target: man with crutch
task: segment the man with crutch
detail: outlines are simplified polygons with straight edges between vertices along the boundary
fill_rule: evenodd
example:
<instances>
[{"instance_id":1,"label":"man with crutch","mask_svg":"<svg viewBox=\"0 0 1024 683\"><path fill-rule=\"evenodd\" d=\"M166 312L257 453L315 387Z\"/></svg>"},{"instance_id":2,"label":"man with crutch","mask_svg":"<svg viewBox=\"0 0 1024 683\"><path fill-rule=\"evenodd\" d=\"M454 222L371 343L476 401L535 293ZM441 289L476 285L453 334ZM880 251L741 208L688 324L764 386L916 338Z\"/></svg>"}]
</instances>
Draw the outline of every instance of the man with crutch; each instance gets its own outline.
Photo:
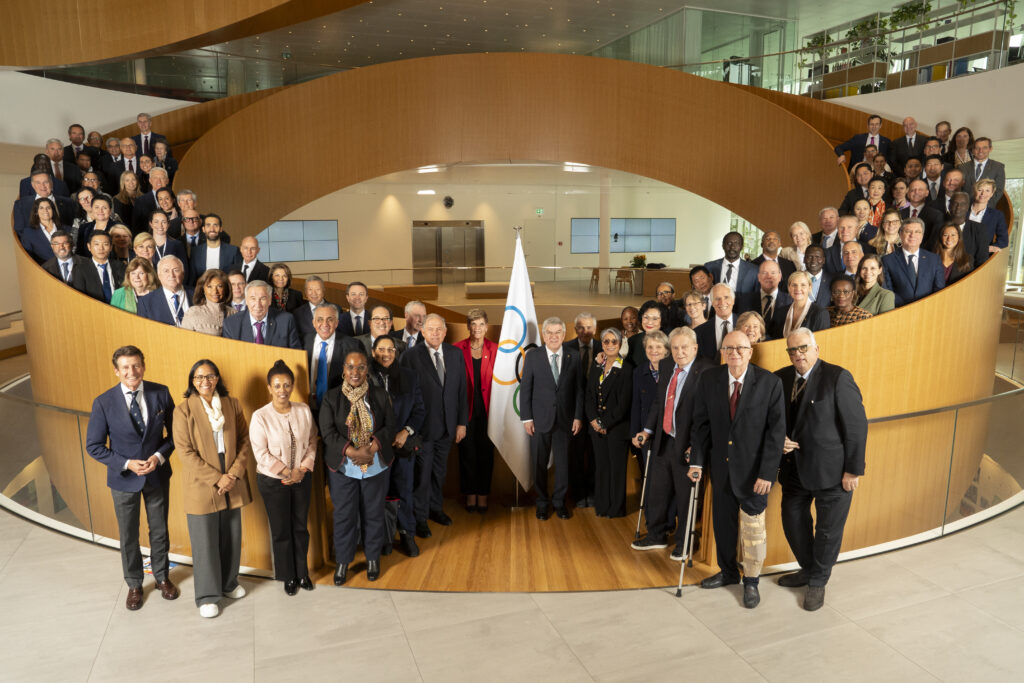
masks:
<instances>
[{"instance_id":1,"label":"man with crutch","mask_svg":"<svg viewBox=\"0 0 1024 683\"><path fill-rule=\"evenodd\" d=\"M647 507L648 533L644 538L634 542L631 547L636 550L646 551L667 547L667 534L673 515L679 516L675 534L675 547L670 558L682 562L684 555L685 527L692 483L687 480L691 420L698 377L702 371L715 366L706 359L697 357L698 346L695 334L691 328L681 327L672 331L669 336L671 357L660 360L657 398L652 405L643 430L634 436L633 444L641 448L650 438L651 446L648 457L644 496ZM674 496L677 510L668 509Z\"/></svg>"}]
</instances>

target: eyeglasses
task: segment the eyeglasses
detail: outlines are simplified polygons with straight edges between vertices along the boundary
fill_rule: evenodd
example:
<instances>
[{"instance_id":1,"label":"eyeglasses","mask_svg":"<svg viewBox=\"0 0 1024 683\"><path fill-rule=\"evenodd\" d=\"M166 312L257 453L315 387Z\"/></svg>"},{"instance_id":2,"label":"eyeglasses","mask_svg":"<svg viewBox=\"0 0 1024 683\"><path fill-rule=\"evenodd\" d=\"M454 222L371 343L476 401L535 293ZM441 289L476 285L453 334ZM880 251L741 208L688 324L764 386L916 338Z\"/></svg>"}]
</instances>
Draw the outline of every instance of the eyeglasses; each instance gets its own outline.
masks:
<instances>
[{"instance_id":1,"label":"eyeglasses","mask_svg":"<svg viewBox=\"0 0 1024 683\"><path fill-rule=\"evenodd\" d=\"M197 375L199 374L193 376L193 382L199 384L207 382L215 382L218 378L218 376L213 374L209 375Z\"/></svg>"},{"instance_id":2,"label":"eyeglasses","mask_svg":"<svg viewBox=\"0 0 1024 683\"><path fill-rule=\"evenodd\" d=\"M618 345L619 343L618 339L612 338L602 339L602 345Z\"/></svg>"},{"instance_id":3,"label":"eyeglasses","mask_svg":"<svg viewBox=\"0 0 1024 683\"><path fill-rule=\"evenodd\" d=\"M656 294L657 296L668 295L673 295L671 294L675 293L669 290L660 290L662 291L657 291Z\"/></svg>"},{"instance_id":4,"label":"eyeglasses","mask_svg":"<svg viewBox=\"0 0 1024 683\"><path fill-rule=\"evenodd\" d=\"M787 354L791 356L798 354L805 354L809 348L809 344L804 344L794 347L787 347L786 350Z\"/></svg>"},{"instance_id":5,"label":"eyeglasses","mask_svg":"<svg viewBox=\"0 0 1024 683\"><path fill-rule=\"evenodd\" d=\"M753 348L749 346L724 346L720 349L727 353L734 353L741 354L745 351L749 351Z\"/></svg>"},{"instance_id":6,"label":"eyeglasses","mask_svg":"<svg viewBox=\"0 0 1024 683\"><path fill-rule=\"evenodd\" d=\"M392 320L393 319L389 316L387 317L372 317L370 318L371 322L388 322Z\"/></svg>"},{"instance_id":7,"label":"eyeglasses","mask_svg":"<svg viewBox=\"0 0 1024 683\"><path fill-rule=\"evenodd\" d=\"M185 222L197 222L201 221L199 217L184 217L183 220Z\"/></svg>"},{"instance_id":8,"label":"eyeglasses","mask_svg":"<svg viewBox=\"0 0 1024 683\"><path fill-rule=\"evenodd\" d=\"M642 318L643 321L650 322L660 322L661 318L660 315L653 315L655 316L648 315L644 315Z\"/></svg>"}]
</instances>

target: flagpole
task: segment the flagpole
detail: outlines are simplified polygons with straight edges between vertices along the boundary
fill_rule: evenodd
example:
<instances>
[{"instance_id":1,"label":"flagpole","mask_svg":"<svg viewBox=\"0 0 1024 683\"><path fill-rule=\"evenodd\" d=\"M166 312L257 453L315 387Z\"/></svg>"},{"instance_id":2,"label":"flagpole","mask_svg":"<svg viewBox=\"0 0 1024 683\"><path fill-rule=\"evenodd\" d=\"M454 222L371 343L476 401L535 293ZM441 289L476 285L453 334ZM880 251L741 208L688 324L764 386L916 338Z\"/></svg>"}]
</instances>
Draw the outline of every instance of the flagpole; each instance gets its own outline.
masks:
<instances>
[{"instance_id":1,"label":"flagpole","mask_svg":"<svg viewBox=\"0 0 1024 683\"><path fill-rule=\"evenodd\" d=\"M512 509L520 509L522 506L519 499L519 495L521 487L517 478L513 475L514 486L515 488L514 501ZM511 228L515 235L515 239L521 242L521 234L524 226L516 225Z\"/></svg>"}]
</instances>

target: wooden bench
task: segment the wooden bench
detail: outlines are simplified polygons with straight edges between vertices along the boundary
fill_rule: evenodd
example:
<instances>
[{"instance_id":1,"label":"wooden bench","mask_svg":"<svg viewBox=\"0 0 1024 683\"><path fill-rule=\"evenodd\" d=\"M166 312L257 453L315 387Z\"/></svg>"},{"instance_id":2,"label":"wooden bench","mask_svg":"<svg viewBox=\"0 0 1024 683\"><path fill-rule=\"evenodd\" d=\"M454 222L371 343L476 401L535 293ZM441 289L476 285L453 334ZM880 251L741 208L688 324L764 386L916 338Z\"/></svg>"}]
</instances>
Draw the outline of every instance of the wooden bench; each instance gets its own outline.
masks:
<instances>
[{"instance_id":1,"label":"wooden bench","mask_svg":"<svg viewBox=\"0 0 1024 683\"><path fill-rule=\"evenodd\" d=\"M491 298L503 298L507 296L509 284L507 281L499 281L495 282L465 282L465 297L468 299ZM532 293L535 284L532 280L530 283Z\"/></svg>"}]
</instances>

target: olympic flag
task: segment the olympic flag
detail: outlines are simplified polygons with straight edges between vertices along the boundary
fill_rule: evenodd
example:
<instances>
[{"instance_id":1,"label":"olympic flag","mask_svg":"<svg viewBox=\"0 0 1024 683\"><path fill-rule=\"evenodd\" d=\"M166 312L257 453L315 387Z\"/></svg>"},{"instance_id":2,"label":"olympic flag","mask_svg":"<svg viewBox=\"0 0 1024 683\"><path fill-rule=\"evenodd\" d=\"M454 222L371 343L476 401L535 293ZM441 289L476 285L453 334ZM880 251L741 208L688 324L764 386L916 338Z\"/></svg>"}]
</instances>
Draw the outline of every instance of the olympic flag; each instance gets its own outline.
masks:
<instances>
[{"instance_id":1,"label":"olympic flag","mask_svg":"<svg viewBox=\"0 0 1024 683\"><path fill-rule=\"evenodd\" d=\"M528 491L533 486L533 473L530 463L529 441L520 417L519 405L523 358L527 350L536 346L539 338L537 320L526 262L520 239L517 234L513 266L498 347L499 353L494 365L489 411L488 435L522 487Z\"/></svg>"}]
</instances>

